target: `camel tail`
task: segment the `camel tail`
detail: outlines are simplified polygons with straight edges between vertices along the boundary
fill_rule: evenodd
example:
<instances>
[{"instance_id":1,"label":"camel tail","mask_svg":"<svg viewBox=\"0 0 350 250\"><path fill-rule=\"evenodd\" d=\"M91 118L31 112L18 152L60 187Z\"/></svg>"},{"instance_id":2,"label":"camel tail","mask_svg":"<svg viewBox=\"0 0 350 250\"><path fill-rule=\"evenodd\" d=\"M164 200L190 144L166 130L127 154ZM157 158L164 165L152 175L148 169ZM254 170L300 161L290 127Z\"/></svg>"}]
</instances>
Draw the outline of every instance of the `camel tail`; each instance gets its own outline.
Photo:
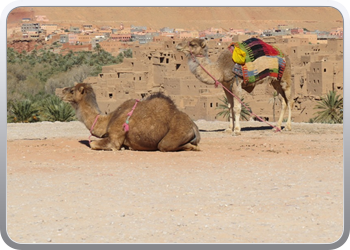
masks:
<instances>
[{"instance_id":1,"label":"camel tail","mask_svg":"<svg viewBox=\"0 0 350 250\"><path fill-rule=\"evenodd\" d=\"M194 134L194 138L190 141L190 143L197 146L199 143L201 138L200 137L199 129L198 128L196 124L194 124L193 129Z\"/></svg>"}]
</instances>

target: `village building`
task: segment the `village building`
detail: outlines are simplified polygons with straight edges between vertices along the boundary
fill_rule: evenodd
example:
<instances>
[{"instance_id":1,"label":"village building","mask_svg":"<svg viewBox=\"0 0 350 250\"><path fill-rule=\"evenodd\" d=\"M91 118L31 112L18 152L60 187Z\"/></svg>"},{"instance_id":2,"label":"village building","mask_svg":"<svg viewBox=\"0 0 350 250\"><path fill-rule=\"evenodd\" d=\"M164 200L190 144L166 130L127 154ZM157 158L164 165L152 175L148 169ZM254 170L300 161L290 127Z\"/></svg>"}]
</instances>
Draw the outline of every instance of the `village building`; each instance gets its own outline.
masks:
<instances>
[{"instance_id":1,"label":"village building","mask_svg":"<svg viewBox=\"0 0 350 250\"><path fill-rule=\"evenodd\" d=\"M332 90L343 96L343 28L334 28L330 32L322 31L309 31L284 25L278 25L277 29L253 31L233 29L226 31L216 28L211 28L201 31L187 31L183 29L174 29L166 27L157 31L149 29L144 26L134 26L126 27L122 24L117 28L104 27L98 30L91 26L73 26L63 29L57 29L56 25L23 22L20 31L28 37L38 38L43 29L46 33L47 44L59 42L63 45L59 53L65 54L71 51L91 51L98 44L105 50L115 56L128 49L132 50L133 58L124 58L124 63L103 67L100 75L96 77L91 77L85 80L92 83L97 91L97 100L103 113L111 111L124 101L131 98L141 99L150 93L158 91L164 92L172 98L180 109L188 114L193 119L219 120L226 119L217 116L219 106L222 102L224 94L221 88L203 84L190 73L187 64L187 59L183 54L176 51L176 45L180 40L198 37L208 40L208 49L209 58L215 61L219 55L232 41L241 42L253 36L259 37L268 43L278 47L290 58L292 67L292 94L294 98L293 121L300 122L306 122L314 116L314 111L315 102ZM272 115L273 105L281 105L280 101L274 100L274 89L267 84L261 84L254 89L252 93L243 92L244 102L248 103L255 113L272 122L274 116L278 117L280 108L276 108L276 114ZM27 41L26 40L17 48L33 48L25 45ZM15 43L7 46L17 47ZM81 31L89 30L88 34Z\"/></svg>"},{"instance_id":2,"label":"village building","mask_svg":"<svg viewBox=\"0 0 350 250\"><path fill-rule=\"evenodd\" d=\"M38 23L23 23L21 26L21 32L24 33L28 33L28 31L35 31L39 32L40 30L40 24Z\"/></svg>"},{"instance_id":3,"label":"village building","mask_svg":"<svg viewBox=\"0 0 350 250\"><path fill-rule=\"evenodd\" d=\"M50 34L56 31L57 29L58 31L58 25L56 24L41 24L41 29L46 31L46 34Z\"/></svg>"},{"instance_id":4,"label":"village building","mask_svg":"<svg viewBox=\"0 0 350 250\"><path fill-rule=\"evenodd\" d=\"M127 34L111 34L109 37L110 40L113 41L120 41L124 42L131 41L131 33Z\"/></svg>"},{"instance_id":5,"label":"village building","mask_svg":"<svg viewBox=\"0 0 350 250\"><path fill-rule=\"evenodd\" d=\"M102 68L102 73L97 77L90 77L86 81L93 84L97 94L97 100L102 111L107 113L113 110L124 101L131 98L141 99L150 93L160 91L170 96L181 110L185 112L194 120L200 119L211 120L223 120L227 119L217 116L219 106L224 96L223 90L212 85L203 84L190 73L187 64L187 58L182 54L176 51L175 46L180 41L170 40L162 43L133 44L131 48L133 52L133 58L125 58L123 63ZM342 40L330 40L328 44L314 44L304 41L305 38L294 38L284 39L275 39L275 45L290 55L292 66L293 96L295 100L293 114L293 120L298 122L307 121L313 116L315 102L331 90L335 90L342 95L343 85L343 75ZM272 105L282 105L277 101L272 104L274 89L267 84L261 84L255 88L251 94L244 92L244 101L249 104L253 111L269 121L273 120ZM219 40L208 40L209 58L214 61L222 51L226 49L229 43L225 43ZM279 116L279 111L277 107L275 117Z\"/></svg>"}]
</instances>

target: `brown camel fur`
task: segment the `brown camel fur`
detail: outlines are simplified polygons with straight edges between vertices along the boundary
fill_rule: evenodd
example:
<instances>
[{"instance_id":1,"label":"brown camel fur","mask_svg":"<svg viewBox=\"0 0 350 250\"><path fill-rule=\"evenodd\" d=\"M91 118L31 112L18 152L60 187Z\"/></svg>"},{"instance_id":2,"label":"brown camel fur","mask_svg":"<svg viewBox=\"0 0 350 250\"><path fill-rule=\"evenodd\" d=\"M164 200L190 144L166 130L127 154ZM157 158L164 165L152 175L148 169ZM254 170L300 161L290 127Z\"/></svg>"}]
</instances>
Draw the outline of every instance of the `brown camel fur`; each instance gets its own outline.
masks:
<instances>
[{"instance_id":1,"label":"brown camel fur","mask_svg":"<svg viewBox=\"0 0 350 250\"><path fill-rule=\"evenodd\" d=\"M77 118L90 130L94 122L97 115L99 115L96 125L93 127L92 134L102 140L92 141L90 145L93 150L119 150L124 147L134 150L157 150L164 151L199 150L198 144L200 140L200 135L197 125L192 121L188 115L183 112L179 111L171 99L160 93L151 95L145 99L138 102L132 114L129 119L129 131L124 131L123 124L125 123L129 113L137 101L133 99L124 102L114 111L106 115L102 115L97 104L95 94L90 84L80 83L72 87L63 89L61 99L70 103L76 111Z\"/></svg>"},{"instance_id":2,"label":"brown camel fur","mask_svg":"<svg viewBox=\"0 0 350 250\"><path fill-rule=\"evenodd\" d=\"M281 126L285 112L288 106L288 118L285 129L287 130L291 130L291 110L292 106L291 99L291 67L289 57L285 57L286 65L281 81L274 77L267 77L264 79L258 81L248 87L242 85L243 81L242 77L236 76L232 70L235 64L232 58L232 54L229 49L223 51L219 56L216 62L211 62L208 56L208 49L206 40L200 39L194 39L188 42L185 41L177 45L177 50L183 52L188 58L188 63L190 71L194 74L197 79L206 84L213 84L216 82L199 66L200 64L224 86L228 89L231 90L234 95L241 99L242 95L242 89L246 90L248 93L252 92L255 86L264 82L265 81L269 81L281 98L282 104L281 114L277 123L277 127L281 130ZM233 135L240 135L240 130L241 130L239 121L240 119L241 103L235 99L228 91L224 89L225 94L228 100L230 112L230 124L229 131L233 131Z\"/></svg>"}]
</instances>

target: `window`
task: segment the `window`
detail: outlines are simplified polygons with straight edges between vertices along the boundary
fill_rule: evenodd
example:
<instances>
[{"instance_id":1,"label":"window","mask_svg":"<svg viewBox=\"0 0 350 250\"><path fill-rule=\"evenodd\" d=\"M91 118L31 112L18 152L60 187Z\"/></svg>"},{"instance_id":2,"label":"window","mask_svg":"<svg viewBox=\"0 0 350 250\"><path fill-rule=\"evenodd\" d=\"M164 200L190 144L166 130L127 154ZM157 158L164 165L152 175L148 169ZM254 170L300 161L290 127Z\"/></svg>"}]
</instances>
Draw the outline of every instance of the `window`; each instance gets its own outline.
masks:
<instances>
[{"instance_id":1,"label":"window","mask_svg":"<svg viewBox=\"0 0 350 250\"><path fill-rule=\"evenodd\" d=\"M324 72L326 72L326 68L324 68Z\"/></svg>"},{"instance_id":2,"label":"window","mask_svg":"<svg viewBox=\"0 0 350 250\"><path fill-rule=\"evenodd\" d=\"M109 98L113 98L113 93L109 93Z\"/></svg>"}]
</instances>

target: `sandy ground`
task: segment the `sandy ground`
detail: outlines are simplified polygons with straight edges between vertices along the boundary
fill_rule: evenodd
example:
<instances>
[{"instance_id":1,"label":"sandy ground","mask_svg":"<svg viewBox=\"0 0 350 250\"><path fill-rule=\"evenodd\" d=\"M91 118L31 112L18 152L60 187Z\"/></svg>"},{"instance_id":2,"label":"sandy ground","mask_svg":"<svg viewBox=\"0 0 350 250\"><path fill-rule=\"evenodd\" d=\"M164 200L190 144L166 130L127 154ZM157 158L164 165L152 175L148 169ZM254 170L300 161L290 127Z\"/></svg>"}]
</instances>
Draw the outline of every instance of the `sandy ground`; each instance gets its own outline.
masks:
<instances>
[{"instance_id":1,"label":"sandy ground","mask_svg":"<svg viewBox=\"0 0 350 250\"><path fill-rule=\"evenodd\" d=\"M92 151L88 146L89 131L79 122L62 123L8 124L7 137L7 232L12 240L19 243L197 243L330 243L338 240L343 232L343 125L330 125L293 123L293 131L276 133L260 122L242 122L242 136L235 137L222 131L228 123L197 121L201 134L201 152L142 152L126 150L117 152L105 151Z\"/></svg>"}]
</instances>

